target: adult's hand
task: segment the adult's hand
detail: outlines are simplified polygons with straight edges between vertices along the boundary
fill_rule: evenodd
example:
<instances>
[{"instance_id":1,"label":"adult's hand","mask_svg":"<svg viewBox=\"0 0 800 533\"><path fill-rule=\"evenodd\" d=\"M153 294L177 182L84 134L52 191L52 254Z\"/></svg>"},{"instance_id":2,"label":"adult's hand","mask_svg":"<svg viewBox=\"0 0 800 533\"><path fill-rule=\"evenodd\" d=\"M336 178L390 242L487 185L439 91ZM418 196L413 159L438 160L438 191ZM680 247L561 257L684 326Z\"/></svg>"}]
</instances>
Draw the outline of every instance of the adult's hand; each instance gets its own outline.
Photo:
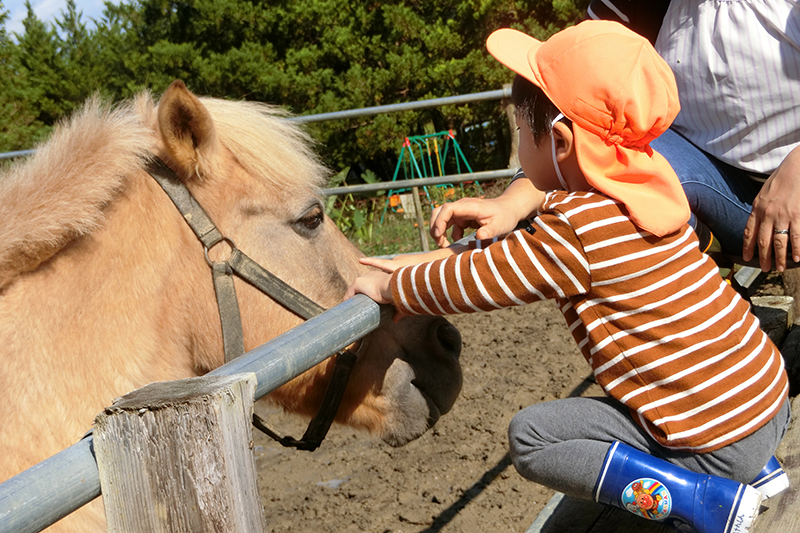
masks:
<instances>
[{"instance_id":1,"label":"adult's hand","mask_svg":"<svg viewBox=\"0 0 800 533\"><path fill-rule=\"evenodd\" d=\"M784 271L787 261L787 252L791 249L791 257L794 262L800 262L800 148L795 148L784 160L778 168L764 184L756 197L744 231L743 248L743 260L748 261L754 257L756 246L762 271L769 271L772 267L772 257L774 252L777 271ZM779 233L787 229L789 233Z\"/></svg>"},{"instance_id":2,"label":"adult's hand","mask_svg":"<svg viewBox=\"0 0 800 533\"><path fill-rule=\"evenodd\" d=\"M544 193L538 191L528 179L522 178L513 181L500 197L489 199L464 198L452 203L447 203L431 212L430 234L440 248L448 247L447 229L452 227L451 237L454 242L463 238L465 228L477 228L476 239L487 239L506 234L514 230L519 221L532 215L544 197Z\"/></svg>"}]
</instances>

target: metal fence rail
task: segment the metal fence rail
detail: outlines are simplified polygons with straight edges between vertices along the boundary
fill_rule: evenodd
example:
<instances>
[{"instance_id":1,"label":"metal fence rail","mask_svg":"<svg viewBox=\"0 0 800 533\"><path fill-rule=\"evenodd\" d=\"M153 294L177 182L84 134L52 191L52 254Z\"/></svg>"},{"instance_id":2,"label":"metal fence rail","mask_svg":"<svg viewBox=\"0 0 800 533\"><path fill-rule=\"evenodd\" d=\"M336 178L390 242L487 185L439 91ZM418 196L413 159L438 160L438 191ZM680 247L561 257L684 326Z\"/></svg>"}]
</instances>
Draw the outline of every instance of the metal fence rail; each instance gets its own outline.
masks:
<instances>
[{"instance_id":1,"label":"metal fence rail","mask_svg":"<svg viewBox=\"0 0 800 533\"><path fill-rule=\"evenodd\" d=\"M0 153L0 160L27 156L31 155L36 152L33 148L28 150L14 151L10 152Z\"/></svg>"},{"instance_id":2,"label":"metal fence rail","mask_svg":"<svg viewBox=\"0 0 800 533\"><path fill-rule=\"evenodd\" d=\"M296 116L288 118L289 121L301 123L309 123L341 119L364 117L387 113L423 109L448 105L457 105L481 101L495 100L511 97L511 89L509 87L498 90L476 93L409 102L333 112L302 116ZM11 152L0 153L0 160L32 155L36 151L31 149Z\"/></svg>"},{"instance_id":3,"label":"metal fence rail","mask_svg":"<svg viewBox=\"0 0 800 533\"><path fill-rule=\"evenodd\" d=\"M368 184L363 184L322 189L322 193L326 195L339 195L394 190L394 191L414 187L421 187L473 181L484 181L511 177L518 171L515 169L502 169L504 170L484 171L472 173L450 175L427 178L419 178L407 180L401 180Z\"/></svg>"},{"instance_id":4,"label":"metal fence rail","mask_svg":"<svg viewBox=\"0 0 800 533\"><path fill-rule=\"evenodd\" d=\"M255 372L258 382L254 398L258 399L326 359L331 355L377 328L382 318L391 313L389 308L380 306L365 295L356 296L332 308L236 359L212 371L211 375L231 375L247 372ZM92 437L88 436L76 444L0 484L0 533L34 533L40 531L88 503L100 495L100 480L94 455Z\"/></svg>"},{"instance_id":5,"label":"metal fence rail","mask_svg":"<svg viewBox=\"0 0 800 533\"><path fill-rule=\"evenodd\" d=\"M289 120L304 123L317 122L331 120L370 116L385 113L423 109L448 105L458 105L480 101L495 100L511 97L511 89L509 87L498 90L425 100L403 103L378 106L313 115L293 117Z\"/></svg>"}]
</instances>

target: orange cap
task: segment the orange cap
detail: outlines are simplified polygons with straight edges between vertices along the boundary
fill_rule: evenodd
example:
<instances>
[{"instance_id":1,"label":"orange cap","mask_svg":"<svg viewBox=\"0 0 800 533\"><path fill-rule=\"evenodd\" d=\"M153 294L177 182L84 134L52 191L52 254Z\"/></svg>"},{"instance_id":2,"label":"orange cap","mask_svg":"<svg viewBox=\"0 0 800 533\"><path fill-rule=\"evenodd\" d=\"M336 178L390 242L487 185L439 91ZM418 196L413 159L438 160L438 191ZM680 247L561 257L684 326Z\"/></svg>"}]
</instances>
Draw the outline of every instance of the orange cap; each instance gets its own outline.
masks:
<instances>
[{"instance_id":1,"label":"orange cap","mask_svg":"<svg viewBox=\"0 0 800 533\"><path fill-rule=\"evenodd\" d=\"M625 204L633 221L640 227L657 236L662 236L675 231L688 221L690 214L688 202L677 176L666 159L650 147L649 143L669 127L680 109L676 83L672 71L647 40L617 22L588 20L554 34L544 43L514 29L500 29L490 35L487 41L488 51L502 63L540 88L562 113L572 121L577 159L588 183L597 190Z\"/></svg>"}]
</instances>

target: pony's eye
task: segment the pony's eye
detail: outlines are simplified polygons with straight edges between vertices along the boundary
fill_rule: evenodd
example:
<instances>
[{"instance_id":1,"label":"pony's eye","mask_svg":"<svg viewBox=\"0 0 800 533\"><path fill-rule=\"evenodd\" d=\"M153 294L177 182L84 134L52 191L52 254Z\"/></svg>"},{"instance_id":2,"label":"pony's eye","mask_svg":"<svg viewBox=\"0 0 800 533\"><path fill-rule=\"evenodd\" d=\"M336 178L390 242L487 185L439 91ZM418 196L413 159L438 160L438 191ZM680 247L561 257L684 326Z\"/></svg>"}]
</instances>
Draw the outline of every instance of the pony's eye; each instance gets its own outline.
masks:
<instances>
[{"instance_id":1,"label":"pony's eye","mask_svg":"<svg viewBox=\"0 0 800 533\"><path fill-rule=\"evenodd\" d=\"M324 219L324 212L321 207L317 206L312 210L300 219L299 224L305 229L310 231L316 229L323 223Z\"/></svg>"}]
</instances>

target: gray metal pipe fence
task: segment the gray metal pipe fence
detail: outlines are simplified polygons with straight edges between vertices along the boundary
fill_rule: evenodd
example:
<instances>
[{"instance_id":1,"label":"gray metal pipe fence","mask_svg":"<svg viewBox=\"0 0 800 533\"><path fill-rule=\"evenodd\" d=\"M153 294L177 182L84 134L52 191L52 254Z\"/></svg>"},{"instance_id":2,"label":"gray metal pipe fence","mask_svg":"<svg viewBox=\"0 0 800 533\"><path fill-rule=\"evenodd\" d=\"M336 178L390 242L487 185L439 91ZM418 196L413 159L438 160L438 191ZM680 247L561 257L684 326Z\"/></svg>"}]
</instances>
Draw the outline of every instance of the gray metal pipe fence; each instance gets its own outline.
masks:
<instances>
[{"instance_id":1,"label":"gray metal pipe fence","mask_svg":"<svg viewBox=\"0 0 800 533\"><path fill-rule=\"evenodd\" d=\"M301 123L309 123L333 120L371 116L386 113L415 110L451 105L458 105L481 101L496 100L511 97L511 87L504 87L503 89L491 91L431 99L412 102L385 105L311 115L289 117L289 121ZM0 153L0 160L32 155L36 151L34 149Z\"/></svg>"},{"instance_id":2,"label":"gray metal pipe fence","mask_svg":"<svg viewBox=\"0 0 800 533\"><path fill-rule=\"evenodd\" d=\"M255 396L258 399L326 359L338 351L377 328L382 318L387 319L392 312L390 307L379 305L365 295L356 296L326 311L236 359L212 371L212 375L232 375L247 372L255 373L258 381ZM0 533L34 533L40 531L88 503L100 495L100 480L94 455L92 437L88 436L76 444L0 484Z\"/></svg>"},{"instance_id":3,"label":"gray metal pipe fence","mask_svg":"<svg viewBox=\"0 0 800 533\"><path fill-rule=\"evenodd\" d=\"M35 151L33 148L28 150L14 151L10 152L0 153L0 160L6 159L10 159L32 155Z\"/></svg>"},{"instance_id":4,"label":"gray metal pipe fence","mask_svg":"<svg viewBox=\"0 0 800 533\"><path fill-rule=\"evenodd\" d=\"M405 189L413 187L422 187L476 181L484 181L511 177L518 171L515 169L502 169L504 170L484 171L472 173L450 175L427 178L419 178L407 180L401 180L368 184L363 184L322 189L322 193L326 195L342 195L351 193L355 194L360 193Z\"/></svg>"},{"instance_id":5,"label":"gray metal pipe fence","mask_svg":"<svg viewBox=\"0 0 800 533\"><path fill-rule=\"evenodd\" d=\"M457 105L481 101L494 100L511 97L511 89L508 87L498 90L446 97L403 103L385 105L313 115L292 117L290 120L303 123L307 123L350 118L356 118L394 112L423 109L449 105Z\"/></svg>"}]
</instances>

